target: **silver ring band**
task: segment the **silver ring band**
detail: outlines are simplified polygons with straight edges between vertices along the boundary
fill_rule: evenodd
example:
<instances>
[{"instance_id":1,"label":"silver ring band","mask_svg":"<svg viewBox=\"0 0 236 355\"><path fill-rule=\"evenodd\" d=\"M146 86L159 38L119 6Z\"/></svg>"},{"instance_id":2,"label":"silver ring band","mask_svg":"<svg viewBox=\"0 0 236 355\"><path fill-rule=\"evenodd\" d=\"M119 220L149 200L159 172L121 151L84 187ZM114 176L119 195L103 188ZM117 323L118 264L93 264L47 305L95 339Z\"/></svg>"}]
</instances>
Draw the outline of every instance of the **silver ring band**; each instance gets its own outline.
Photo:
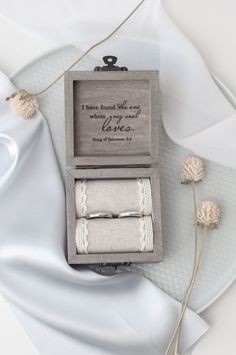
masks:
<instances>
[{"instance_id":1,"label":"silver ring band","mask_svg":"<svg viewBox=\"0 0 236 355\"><path fill-rule=\"evenodd\" d=\"M113 214L109 212L98 212L88 213L86 216L87 219L100 218L120 218L133 217L138 218L143 217L143 214L141 212L133 211L124 211L122 212L121 212L117 215Z\"/></svg>"},{"instance_id":2,"label":"silver ring band","mask_svg":"<svg viewBox=\"0 0 236 355\"><path fill-rule=\"evenodd\" d=\"M108 212L96 212L92 213L88 213L86 216L87 219L100 218L113 218L113 214Z\"/></svg>"},{"instance_id":3,"label":"silver ring band","mask_svg":"<svg viewBox=\"0 0 236 355\"><path fill-rule=\"evenodd\" d=\"M143 215L141 212L133 211L126 211L119 213L118 218L133 217L139 218L144 216Z\"/></svg>"}]
</instances>

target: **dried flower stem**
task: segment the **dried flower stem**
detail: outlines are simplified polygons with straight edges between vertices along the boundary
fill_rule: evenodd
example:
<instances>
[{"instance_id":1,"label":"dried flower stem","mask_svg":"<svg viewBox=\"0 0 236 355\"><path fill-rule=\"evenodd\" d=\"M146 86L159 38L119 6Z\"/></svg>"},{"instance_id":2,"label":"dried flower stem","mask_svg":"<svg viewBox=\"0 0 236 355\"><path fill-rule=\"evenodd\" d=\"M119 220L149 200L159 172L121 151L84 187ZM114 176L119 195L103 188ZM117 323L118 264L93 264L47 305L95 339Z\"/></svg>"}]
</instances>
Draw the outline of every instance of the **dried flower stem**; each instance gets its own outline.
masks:
<instances>
[{"instance_id":1,"label":"dried flower stem","mask_svg":"<svg viewBox=\"0 0 236 355\"><path fill-rule=\"evenodd\" d=\"M194 276L197 264L198 248L198 236L197 217L197 210L196 193L196 189L195 182L191 182L193 197L193 201L194 217L195 221L194 226L194 260L192 274L187 288L184 295L181 305L181 314L183 311L184 307L186 303L186 299L190 290L192 281L193 281ZM182 320L181 322L178 329L175 346L174 351L174 355L177 355L179 346L181 328Z\"/></svg>"},{"instance_id":2,"label":"dried flower stem","mask_svg":"<svg viewBox=\"0 0 236 355\"><path fill-rule=\"evenodd\" d=\"M170 348L175 338L184 315L187 307L187 305L191 296L193 288L199 269L202 257L204 247L206 236L206 226L204 226L203 229L203 235L201 240L201 244L199 249L199 253L197 257L197 260L195 269L193 274L192 281L190 284L187 298L184 305L175 328L169 343L165 352L164 355L168 355Z\"/></svg>"}]
</instances>

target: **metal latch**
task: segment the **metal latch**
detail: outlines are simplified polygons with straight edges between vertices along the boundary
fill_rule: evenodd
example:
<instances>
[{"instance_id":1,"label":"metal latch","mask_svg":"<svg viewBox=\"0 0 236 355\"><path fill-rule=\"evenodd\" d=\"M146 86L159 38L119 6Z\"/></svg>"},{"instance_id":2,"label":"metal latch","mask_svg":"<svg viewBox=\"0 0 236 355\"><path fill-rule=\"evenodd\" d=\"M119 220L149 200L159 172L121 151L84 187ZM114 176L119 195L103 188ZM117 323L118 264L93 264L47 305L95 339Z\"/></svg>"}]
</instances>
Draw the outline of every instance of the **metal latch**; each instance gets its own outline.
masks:
<instances>
[{"instance_id":1,"label":"metal latch","mask_svg":"<svg viewBox=\"0 0 236 355\"><path fill-rule=\"evenodd\" d=\"M106 65L101 67L100 66L96 66L94 69L94 71L126 71L128 70L127 67L120 67L115 65L117 61L117 57L109 55L103 57L103 60Z\"/></svg>"}]
</instances>

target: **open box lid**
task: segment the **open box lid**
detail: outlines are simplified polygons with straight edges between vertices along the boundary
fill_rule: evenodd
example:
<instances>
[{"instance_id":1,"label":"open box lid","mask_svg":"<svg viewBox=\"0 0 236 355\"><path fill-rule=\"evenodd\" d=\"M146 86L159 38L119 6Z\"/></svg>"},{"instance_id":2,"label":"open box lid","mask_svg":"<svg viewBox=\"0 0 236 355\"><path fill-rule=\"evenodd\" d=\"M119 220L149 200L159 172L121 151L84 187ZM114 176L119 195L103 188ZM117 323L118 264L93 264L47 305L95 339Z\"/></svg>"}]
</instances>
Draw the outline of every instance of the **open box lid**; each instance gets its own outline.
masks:
<instances>
[{"instance_id":1,"label":"open box lid","mask_svg":"<svg viewBox=\"0 0 236 355\"><path fill-rule=\"evenodd\" d=\"M160 116L158 81L158 71L144 71L69 71L65 73L65 98L66 132L66 164L76 166L107 166L150 165L158 163L158 153L159 137L158 128Z\"/></svg>"}]
</instances>

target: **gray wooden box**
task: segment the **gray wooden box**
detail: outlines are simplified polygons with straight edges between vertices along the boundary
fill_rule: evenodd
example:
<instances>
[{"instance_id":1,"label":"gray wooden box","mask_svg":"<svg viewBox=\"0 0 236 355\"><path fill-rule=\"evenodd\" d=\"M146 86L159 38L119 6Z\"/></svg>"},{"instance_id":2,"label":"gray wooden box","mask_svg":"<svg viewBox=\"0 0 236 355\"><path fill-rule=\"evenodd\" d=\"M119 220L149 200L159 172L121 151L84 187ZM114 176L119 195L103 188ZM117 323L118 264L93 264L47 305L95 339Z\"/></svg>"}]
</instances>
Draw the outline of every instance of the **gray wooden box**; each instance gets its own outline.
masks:
<instances>
[{"instance_id":1,"label":"gray wooden box","mask_svg":"<svg viewBox=\"0 0 236 355\"><path fill-rule=\"evenodd\" d=\"M68 169L66 186L67 198L67 226L68 264L120 263L129 262L154 262L162 260L162 245L159 170L158 157L159 135L158 129L160 117L160 109L158 83L158 71L110 71L106 72L92 71L67 71L65 75L66 152L66 165L73 168ZM153 211L152 216L154 240L154 248L153 252L97 254L77 254L75 239L76 213L75 202L75 179L106 179L129 178L150 178L153 204Z\"/></svg>"}]
</instances>

